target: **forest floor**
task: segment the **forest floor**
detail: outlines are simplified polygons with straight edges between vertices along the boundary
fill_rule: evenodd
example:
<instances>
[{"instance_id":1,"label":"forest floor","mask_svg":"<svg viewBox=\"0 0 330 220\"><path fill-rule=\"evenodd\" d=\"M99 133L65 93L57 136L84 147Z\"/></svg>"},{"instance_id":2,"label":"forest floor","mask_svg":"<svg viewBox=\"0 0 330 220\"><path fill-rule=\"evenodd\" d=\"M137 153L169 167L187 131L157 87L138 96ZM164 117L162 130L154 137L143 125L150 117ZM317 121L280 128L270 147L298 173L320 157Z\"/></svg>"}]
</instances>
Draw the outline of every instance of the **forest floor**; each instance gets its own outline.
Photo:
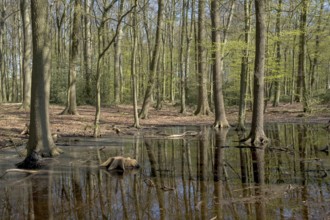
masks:
<instances>
[{"instance_id":1,"label":"forest floor","mask_svg":"<svg viewBox=\"0 0 330 220\"><path fill-rule=\"evenodd\" d=\"M59 115L65 107L57 105L50 105L50 120L52 133L56 133L58 136L89 137L93 135L93 125L95 110L94 106L78 106L79 115ZM304 114L302 110L302 105L298 103L293 104L282 104L277 107L268 106L265 115L265 123L314 123L327 124L330 119L330 106L324 105L313 106L313 114ZM27 141L28 136L21 134L24 129L25 125L29 123L29 112L19 110L20 104L0 104L0 148L13 145L19 145ZM170 105L165 103L160 111L153 108L149 109L149 118L140 120L140 124L142 128L147 128L160 126L191 125L212 125L214 121L214 115L206 116L195 116L192 109L188 109L186 114L179 114L179 106ZM102 107L101 112L101 118L100 123L102 136L106 136L117 135L112 126L119 128L122 134L134 134L135 129L130 127L133 123L133 110L131 105L120 105L118 106ZM231 125L235 126L238 118L238 107L234 106L226 108L226 115L228 120ZM251 119L251 113L250 109L247 113L246 123L249 124Z\"/></svg>"}]
</instances>

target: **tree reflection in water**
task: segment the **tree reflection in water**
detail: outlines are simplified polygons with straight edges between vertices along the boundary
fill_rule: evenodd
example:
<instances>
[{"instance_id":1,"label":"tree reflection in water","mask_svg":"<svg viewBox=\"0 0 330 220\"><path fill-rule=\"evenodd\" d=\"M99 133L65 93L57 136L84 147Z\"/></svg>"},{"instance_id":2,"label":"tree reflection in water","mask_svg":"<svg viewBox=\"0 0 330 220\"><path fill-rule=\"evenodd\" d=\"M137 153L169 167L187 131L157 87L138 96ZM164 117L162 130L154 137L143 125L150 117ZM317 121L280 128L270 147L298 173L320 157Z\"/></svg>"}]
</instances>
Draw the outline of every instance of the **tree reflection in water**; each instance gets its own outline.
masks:
<instances>
[{"instance_id":1,"label":"tree reflection in water","mask_svg":"<svg viewBox=\"0 0 330 220\"><path fill-rule=\"evenodd\" d=\"M64 156L57 158L58 162L50 167L47 173L30 175L26 174L9 173L0 179L0 219L7 219L207 219L282 219L306 219L310 218L323 219L330 215L328 208L330 204L330 178L327 174L330 169L329 155L321 149L329 144L330 138L328 132L318 126L287 125L272 125L267 127L267 136L272 139L271 144L264 148L245 146L237 146L238 137L235 131L226 129L214 130L207 127L195 127L165 128L164 132L177 134L190 130L198 131L200 136L171 139L163 136L158 138L146 139L142 137L92 140L88 139L70 143ZM127 172L122 175L115 175L98 167L100 156L102 161L119 153L139 159L141 167L136 173ZM1 174L15 163L12 151L0 155L0 168ZM146 178L154 183L154 187L146 184ZM101 151L97 150L101 147L105 148Z\"/></svg>"}]
</instances>

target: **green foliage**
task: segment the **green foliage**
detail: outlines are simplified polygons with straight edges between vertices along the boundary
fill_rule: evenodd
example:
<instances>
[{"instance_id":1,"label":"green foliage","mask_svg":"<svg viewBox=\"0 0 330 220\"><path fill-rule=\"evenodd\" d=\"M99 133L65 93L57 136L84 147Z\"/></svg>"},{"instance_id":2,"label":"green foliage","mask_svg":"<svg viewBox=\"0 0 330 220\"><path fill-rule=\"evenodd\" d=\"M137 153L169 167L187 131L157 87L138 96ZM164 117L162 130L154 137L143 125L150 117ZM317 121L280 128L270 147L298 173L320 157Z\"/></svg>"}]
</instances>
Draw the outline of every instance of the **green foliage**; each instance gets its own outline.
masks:
<instances>
[{"instance_id":1,"label":"green foliage","mask_svg":"<svg viewBox=\"0 0 330 220\"><path fill-rule=\"evenodd\" d=\"M320 101L320 103L324 104L328 104L329 106L330 100L330 89L328 89L323 93L318 95L318 97Z\"/></svg>"},{"instance_id":2,"label":"green foliage","mask_svg":"<svg viewBox=\"0 0 330 220\"><path fill-rule=\"evenodd\" d=\"M50 103L57 104L65 104L67 101L67 88L68 80L67 76L68 72L68 65L65 64L60 67L57 67L58 63L58 60L53 58L52 67L51 81L50 96Z\"/></svg>"}]
</instances>

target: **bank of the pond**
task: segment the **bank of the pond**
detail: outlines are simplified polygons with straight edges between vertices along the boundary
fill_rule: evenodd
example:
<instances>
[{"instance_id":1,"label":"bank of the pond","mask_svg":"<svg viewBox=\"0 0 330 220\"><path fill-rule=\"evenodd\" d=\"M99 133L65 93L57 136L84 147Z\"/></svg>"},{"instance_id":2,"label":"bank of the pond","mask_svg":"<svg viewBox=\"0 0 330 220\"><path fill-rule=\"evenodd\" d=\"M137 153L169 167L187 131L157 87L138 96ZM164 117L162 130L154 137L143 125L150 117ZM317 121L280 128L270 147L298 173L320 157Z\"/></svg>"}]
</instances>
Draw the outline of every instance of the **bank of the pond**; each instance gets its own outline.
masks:
<instances>
[{"instance_id":1,"label":"bank of the pond","mask_svg":"<svg viewBox=\"0 0 330 220\"><path fill-rule=\"evenodd\" d=\"M57 105L51 105L50 110L50 119L52 132L62 136L91 136L93 131L93 125L95 109L94 106L78 106L79 115L59 115L65 107ZM309 115L302 112L302 105L298 103L293 104L282 104L277 107L268 106L265 115L265 123L319 123L326 124L330 119L330 108L326 105L322 105L314 106L314 112ZM26 124L29 123L29 112L19 110L20 104L0 104L0 147L13 145L12 141L16 144L24 143L27 139L27 135L21 134ZM190 108L186 114L179 114L179 106L164 104L161 110L150 109L148 119L140 120L141 127L146 127L168 125L211 125L214 119L214 115L204 116L195 116L193 113L194 109ZM105 136L117 135L113 126L117 126L122 134L133 134L136 130L130 127L133 123L133 111L131 105L120 105L118 106L102 107L101 114L101 133ZM238 115L238 107L227 107L226 112L227 118L230 124L234 125L237 121ZM247 110L247 123L250 123L251 117L251 111Z\"/></svg>"}]
</instances>

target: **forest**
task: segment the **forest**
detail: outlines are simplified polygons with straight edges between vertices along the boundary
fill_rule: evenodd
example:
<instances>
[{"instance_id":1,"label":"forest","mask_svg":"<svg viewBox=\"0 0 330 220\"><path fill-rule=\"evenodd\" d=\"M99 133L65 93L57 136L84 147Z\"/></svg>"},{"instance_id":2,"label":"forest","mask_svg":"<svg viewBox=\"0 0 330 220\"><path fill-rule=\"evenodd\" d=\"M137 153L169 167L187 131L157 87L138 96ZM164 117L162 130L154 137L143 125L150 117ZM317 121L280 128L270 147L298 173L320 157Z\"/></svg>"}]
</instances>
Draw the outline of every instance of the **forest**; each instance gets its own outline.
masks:
<instances>
[{"instance_id":1,"label":"forest","mask_svg":"<svg viewBox=\"0 0 330 220\"><path fill-rule=\"evenodd\" d=\"M139 107L147 95L157 109L161 109L164 102L178 105L184 113L186 106L199 106L199 98L206 99L205 108L195 113L208 114L207 108L214 109L214 101L213 52L218 49L221 61L220 70L222 77L221 88L226 106L248 104L252 102L253 94L253 78L256 40L255 32L256 26L254 2L250 0L219 0L214 13L219 14L219 23L215 26L211 22L212 12L211 1L205 1L183 0L155 1L151 0L137 1L85 1L81 0L73 1L58 0L50 2L48 10L48 39L51 53L50 66L51 81L50 90L50 102L68 106L67 113L76 114L75 106L86 104L95 105L99 98L102 105L132 104L134 99L133 90ZM329 37L329 2L325 0L301 1L265 1L265 74L265 102L276 107L281 102L305 102L305 107L329 101L330 76ZM1 0L0 44L0 54L0 99L1 103L12 102L23 102L23 108L29 108L31 80L32 56L31 10L28 1L11 1ZM219 35L218 43L213 44L212 31L215 27ZM202 58L202 73L198 64ZM203 51L199 53L199 45Z\"/></svg>"},{"instance_id":2,"label":"forest","mask_svg":"<svg viewBox=\"0 0 330 220\"><path fill-rule=\"evenodd\" d=\"M7 219L191 219L239 219L243 217L254 219L327 219L330 215L329 154L330 142L330 2L326 0L54 0L0 0L0 218Z\"/></svg>"}]
</instances>

